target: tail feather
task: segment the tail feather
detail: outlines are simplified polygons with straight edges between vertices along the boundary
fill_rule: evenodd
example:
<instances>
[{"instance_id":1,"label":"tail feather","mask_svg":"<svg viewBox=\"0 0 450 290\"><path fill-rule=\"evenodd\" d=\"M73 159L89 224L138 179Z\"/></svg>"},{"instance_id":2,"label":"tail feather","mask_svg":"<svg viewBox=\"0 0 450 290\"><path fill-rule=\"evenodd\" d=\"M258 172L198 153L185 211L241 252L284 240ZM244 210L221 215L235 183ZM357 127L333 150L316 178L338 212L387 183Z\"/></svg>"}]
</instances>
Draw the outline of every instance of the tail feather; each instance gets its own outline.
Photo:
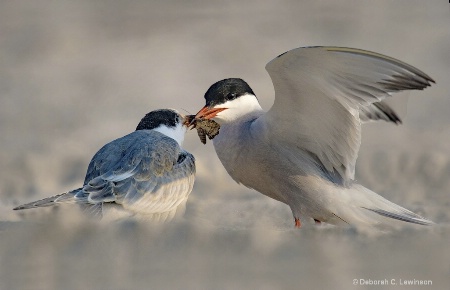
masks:
<instances>
[{"instance_id":1,"label":"tail feather","mask_svg":"<svg viewBox=\"0 0 450 290\"><path fill-rule=\"evenodd\" d=\"M82 212L88 216L88 217L99 220L102 219L103 215L103 203L102 202L93 204L86 203L80 204Z\"/></svg>"},{"instance_id":2,"label":"tail feather","mask_svg":"<svg viewBox=\"0 0 450 290\"><path fill-rule=\"evenodd\" d=\"M78 201L75 197L75 195L82 189L80 188L75 190L49 197L22 205L13 208L13 210L19 210L50 206L54 205L58 203L74 203Z\"/></svg>"},{"instance_id":3,"label":"tail feather","mask_svg":"<svg viewBox=\"0 0 450 290\"><path fill-rule=\"evenodd\" d=\"M404 212L400 214L398 213L390 212L385 210L379 209L373 209L365 208L382 216L402 221L420 225L430 225L434 224L433 222L426 219L414 213L410 212Z\"/></svg>"},{"instance_id":4,"label":"tail feather","mask_svg":"<svg viewBox=\"0 0 450 290\"><path fill-rule=\"evenodd\" d=\"M358 225L381 225L394 224L389 222L395 220L420 225L433 225L433 222L386 199L372 191L360 185L354 184L350 190L347 190L340 196L345 198L340 199L341 202L335 204L334 211L335 215L349 224Z\"/></svg>"}]
</instances>

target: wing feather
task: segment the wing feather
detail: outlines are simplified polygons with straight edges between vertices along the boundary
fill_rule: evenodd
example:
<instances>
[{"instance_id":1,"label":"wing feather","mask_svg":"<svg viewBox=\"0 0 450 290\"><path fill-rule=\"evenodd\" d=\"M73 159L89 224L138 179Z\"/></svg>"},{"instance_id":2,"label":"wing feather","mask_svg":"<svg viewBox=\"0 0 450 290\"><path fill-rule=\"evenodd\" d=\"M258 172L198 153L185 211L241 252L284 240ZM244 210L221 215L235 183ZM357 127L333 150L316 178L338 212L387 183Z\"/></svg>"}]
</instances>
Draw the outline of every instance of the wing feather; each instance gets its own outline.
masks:
<instances>
[{"instance_id":1,"label":"wing feather","mask_svg":"<svg viewBox=\"0 0 450 290\"><path fill-rule=\"evenodd\" d=\"M402 122L400 118L394 110L388 105L382 101L383 102L374 103L368 106L361 106L360 110L360 114L359 116L361 121L364 122L383 120L388 122L392 122L396 124L401 124Z\"/></svg>"},{"instance_id":2,"label":"wing feather","mask_svg":"<svg viewBox=\"0 0 450 290\"><path fill-rule=\"evenodd\" d=\"M123 198L120 202L125 209L148 214L165 212L174 210L180 203L186 200L193 187L195 172L195 158L185 151L181 153L186 156L175 163L171 171L167 171L160 175L155 175L147 180L133 181L129 189L125 192L119 193Z\"/></svg>"},{"instance_id":3,"label":"wing feather","mask_svg":"<svg viewBox=\"0 0 450 290\"><path fill-rule=\"evenodd\" d=\"M275 103L263 118L269 133L275 141L280 139L294 150L307 151L314 154L329 172L336 172L346 181L353 179L356 159L361 141L361 132L360 110L364 112L384 111L378 107L371 104L379 102L393 93L403 90L421 90L434 82L428 75L405 63L377 53L357 49L334 47L308 47L294 49L283 54L269 62L266 67L275 88ZM390 118L388 113L385 118ZM293 123L296 128L292 129Z\"/></svg>"},{"instance_id":4,"label":"wing feather","mask_svg":"<svg viewBox=\"0 0 450 290\"><path fill-rule=\"evenodd\" d=\"M195 171L195 161L192 155L182 150L176 141L158 132L146 131L136 131L105 146L93 157L88 169L89 181L87 177L82 191L87 194L89 203L113 202L121 204L128 210L144 213L155 213L159 209L169 208L173 204L180 204L176 199L181 196L186 198L192 188ZM178 192L171 197L169 186L187 178L191 182L190 191ZM163 199L175 199L168 203Z\"/></svg>"}]
</instances>

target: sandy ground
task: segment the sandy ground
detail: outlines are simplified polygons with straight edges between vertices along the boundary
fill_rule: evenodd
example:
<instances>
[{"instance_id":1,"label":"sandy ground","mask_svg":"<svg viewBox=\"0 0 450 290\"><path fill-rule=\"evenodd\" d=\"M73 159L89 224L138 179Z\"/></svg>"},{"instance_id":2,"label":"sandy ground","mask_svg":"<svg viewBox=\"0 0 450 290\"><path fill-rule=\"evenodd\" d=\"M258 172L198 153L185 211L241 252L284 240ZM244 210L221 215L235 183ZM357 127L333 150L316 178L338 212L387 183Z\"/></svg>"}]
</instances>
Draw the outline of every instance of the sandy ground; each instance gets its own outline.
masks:
<instances>
[{"instance_id":1,"label":"sandy ground","mask_svg":"<svg viewBox=\"0 0 450 290\"><path fill-rule=\"evenodd\" d=\"M295 1L291 0L241 1L83 1L18 1L0 1L0 289L448 289L450 285L450 146L450 25L450 8L446 1L399 0L395 1ZM256 192L234 183L228 176L215 155L212 144L202 145L193 131L188 135L184 147L197 157L198 176L184 216L172 223L158 226L135 222L107 223L90 222L82 218L77 210L63 207L18 213L10 210L16 205L71 189L81 184L90 158L104 144L133 130L142 116L152 109L170 107L194 113L203 105L203 94L212 83L225 77L240 77L249 82L264 108L269 109L273 101L273 89L264 65L277 55L297 46L330 45L363 48L398 58L421 69L435 79L437 84L425 91L407 93L397 104L404 122L401 127L384 123L366 125L363 132L363 143L357 165L357 178L359 182L386 197L437 222L434 228L404 227L392 233L377 235L326 226L294 229L289 208ZM433 285L405 285L413 279Z\"/></svg>"}]
</instances>

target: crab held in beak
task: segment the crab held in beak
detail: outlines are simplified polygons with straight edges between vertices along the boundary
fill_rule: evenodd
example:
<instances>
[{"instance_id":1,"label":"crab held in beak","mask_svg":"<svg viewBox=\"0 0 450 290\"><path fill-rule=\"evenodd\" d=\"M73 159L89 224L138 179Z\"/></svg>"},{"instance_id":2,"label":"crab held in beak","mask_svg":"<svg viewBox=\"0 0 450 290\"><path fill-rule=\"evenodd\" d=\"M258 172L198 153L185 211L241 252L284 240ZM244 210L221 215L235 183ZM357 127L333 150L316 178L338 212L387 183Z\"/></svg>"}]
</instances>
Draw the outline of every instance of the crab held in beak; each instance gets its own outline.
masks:
<instances>
[{"instance_id":1,"label":"crab held in beak","mask_svg":"<svg viewBox=\"0 0 450 290\"><path fill-rule=\"evenodd\" d=\"M205 107L196 114L198 115L186 115L184 121L184 125L190 128L191 130L195 128L196 129L201 142L206 145L206 135L211 140L219 133L220 125L216 122L211 119L221 111L226 110L223 108L210 110L208 113L207 109L209 108Z\"/></svg>"}]
</instances>

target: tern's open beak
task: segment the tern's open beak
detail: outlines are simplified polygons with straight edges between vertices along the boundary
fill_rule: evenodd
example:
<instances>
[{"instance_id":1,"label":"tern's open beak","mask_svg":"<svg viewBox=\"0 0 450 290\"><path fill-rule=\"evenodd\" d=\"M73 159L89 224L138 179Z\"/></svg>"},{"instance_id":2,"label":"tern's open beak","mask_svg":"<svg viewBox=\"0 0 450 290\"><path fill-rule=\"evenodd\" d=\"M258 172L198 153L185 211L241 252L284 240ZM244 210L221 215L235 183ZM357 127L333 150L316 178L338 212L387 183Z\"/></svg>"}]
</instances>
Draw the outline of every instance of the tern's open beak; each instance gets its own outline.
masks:
<instances>
[{"instance_id":1,"label":"tern's open beak","mask_svg":"<svg viewBox=\"0 0 450 290\"><path fill-rule=\"evenodd\" d=\"M207 106L205 106L196 114L195 119L210 119L214 118L217 114L227 109L228 108L211 108Z\"/></svg>"}]
</instances>

